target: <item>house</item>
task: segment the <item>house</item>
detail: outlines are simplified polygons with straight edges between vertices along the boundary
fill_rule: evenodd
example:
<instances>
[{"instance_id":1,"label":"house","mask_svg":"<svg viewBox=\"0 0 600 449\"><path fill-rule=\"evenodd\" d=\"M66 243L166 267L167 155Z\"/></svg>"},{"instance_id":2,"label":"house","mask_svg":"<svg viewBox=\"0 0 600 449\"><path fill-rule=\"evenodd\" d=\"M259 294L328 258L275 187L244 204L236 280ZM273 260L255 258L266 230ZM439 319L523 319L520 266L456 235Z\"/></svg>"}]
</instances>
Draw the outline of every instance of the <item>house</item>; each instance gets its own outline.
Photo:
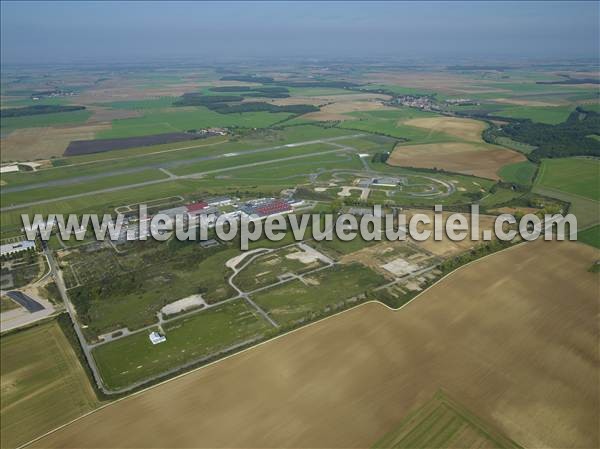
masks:
<instances>
[{"instance_id":1,"label":"house","mask_svg":"<svg viewBox=\"0 0 600 449\"><path fill-rule=\"evenodd\" d=\"M155 345L166 341L166 337L155 331L154 331L149 334L149 338L153 345Z\"/></svg>"}]
</instances>

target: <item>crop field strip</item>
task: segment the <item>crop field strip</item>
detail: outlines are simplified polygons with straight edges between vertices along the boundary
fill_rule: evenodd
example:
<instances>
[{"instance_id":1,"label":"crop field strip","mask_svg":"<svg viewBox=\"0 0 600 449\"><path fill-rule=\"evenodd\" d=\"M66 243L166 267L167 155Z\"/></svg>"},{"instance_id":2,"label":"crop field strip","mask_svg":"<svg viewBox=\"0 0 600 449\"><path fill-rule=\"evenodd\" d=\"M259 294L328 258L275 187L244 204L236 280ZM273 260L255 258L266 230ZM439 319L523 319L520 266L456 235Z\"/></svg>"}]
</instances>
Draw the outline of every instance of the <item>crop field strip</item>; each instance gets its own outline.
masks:
<instances>
[{"instance_id":1,"label":"crop field strip","mask_svg":"<svg viewBox=\"0 0 600 449\"><path fill-rule=\"evenodd\" d=\"M114 441L125 446L144 446L148 443L168 447L196 444L201 433L203 446L319 446L371 446L396 427L400 421L441 388L479 419L499 432L526 447L597 446L595 397L598 390L595 373L597 327L594 322L592 288L596 275L586 271L597 252L583 244L538 242L524 244L477 262L454 273L396 313L376 304L367 304L263 344L100 410L38 441L33 447L57 447L69 442L80 447L94 447ZM250 425L240 426L255 409L259 399L263 412ZM199 420L198 410L212 410L214 421ZM177 440L161 430L170 425L177 425ZM517 407L523 401L536 404L539 413L532 414L527 407ZM505 286L499 298L491 294L500 281ZM576 337L566 331L576 325L584 333ZM475 293L465 280L475 281L480 288ZM288 397L288 407L281 407L280 397ZM348 427L351 418L362 425ZM536 363L522 363L535 355ZM532 273L540 282L532 286ZM359 399L361 407L348 406ZM554 260L552 267L540 262Z\"/></svg>"},{"instance_id":2,"label":"crop field strip","mask_svg":"<svg viewBox=\"0 0 600 449\"><path fill-rule=\"evenodd\" d=\"M392 448L397 449L422 447L443 448L465 448L488 447L512 449L522 448L520 446L480 420L469 411L451 399L440 390L434 397L418 409L409 413L396 428L375 444L373 448Z\"/></svg>"},{"instance_id":3,"label":"crop field strip","mask_svg":"<svg viewBox=\"0 0 600 449\"><path fill-rule=\"evenodd\" d=\"M85 413L96 407L98 403L87 377L70 345L55 320L37 327L2 337L0 354L2 361L1 365L2 405L0 409L0 434L2 438L2 447L15 447L35 437Z\"/></svg>"}]
</instances>

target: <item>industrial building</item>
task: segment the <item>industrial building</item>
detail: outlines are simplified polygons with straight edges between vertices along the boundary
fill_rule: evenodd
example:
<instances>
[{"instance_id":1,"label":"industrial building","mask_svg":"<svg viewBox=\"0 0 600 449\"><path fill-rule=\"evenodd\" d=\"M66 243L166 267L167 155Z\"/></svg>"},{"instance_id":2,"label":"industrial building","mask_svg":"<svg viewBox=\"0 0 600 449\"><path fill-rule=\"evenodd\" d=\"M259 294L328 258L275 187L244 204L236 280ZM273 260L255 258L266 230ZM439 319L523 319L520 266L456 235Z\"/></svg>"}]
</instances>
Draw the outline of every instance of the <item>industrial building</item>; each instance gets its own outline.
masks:
<instances>
[{"instance_id":1,"label":"industrial building","mask_svg":"<svg viewBox=\"0 0 600 449\"><path fill-rule=\"evenodd\" d=\"M35 250L36 244L35 246L35 241L23 240L18 242L6 244L0 246L0 256L8 256L22 252L30 250Z\"/></svg>"},{"instance_id":2,"label":"industrial building","mask_svg":"<svg viewBox=\"0 0 600 449\"><path fill-rule=\"evenodd\" d=\"M273 215L289 213L292 211L292 207L288 201L280 199L270 198L262 198L264 199L253 200L246 203L240 209L241 212L247 215L255 215L262 218Z\"/></svg>"}]
</instances>

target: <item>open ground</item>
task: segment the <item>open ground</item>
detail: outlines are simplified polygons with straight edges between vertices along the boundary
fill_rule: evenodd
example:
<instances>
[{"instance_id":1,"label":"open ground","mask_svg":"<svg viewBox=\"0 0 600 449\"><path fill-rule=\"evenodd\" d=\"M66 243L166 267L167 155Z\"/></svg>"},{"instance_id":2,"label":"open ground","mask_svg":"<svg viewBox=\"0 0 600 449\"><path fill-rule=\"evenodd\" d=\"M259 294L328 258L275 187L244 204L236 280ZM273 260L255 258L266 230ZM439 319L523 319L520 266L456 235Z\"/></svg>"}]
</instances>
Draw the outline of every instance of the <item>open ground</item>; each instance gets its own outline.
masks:
<instances>
[{"instance_id":1,"label":"open ground","mask_svg":"<svg viewBox=\"0 0 600 449\"><path fill-rule=\"evenodd\" d=\"M505 165L521 162L526 160L522 154L514 151L483 144L453 142L455 143L446 143L415 145L398 145L388 160L389 165L419 168L439 169L496 180L500 179L498 172Z\"/></svg>"},{"instance_id":2,"label":"open ground","mask_svg":"<svg viewBox=\"0 0 600 449\"><path fill-rule=\"evenodd\" d=\"M408 412L427 402L440 388L489 425L524 447L599 447L597 428L599 413L597 373L598 310L597 275L587 270L599 252L583 244L537 242L518 246L460 269L397 312L375 303L364 305L264 344L104 408L39 440L34 447L97 447L101 446L122 447L369 447L398 425Z\"/></svg>"}]
</instances>

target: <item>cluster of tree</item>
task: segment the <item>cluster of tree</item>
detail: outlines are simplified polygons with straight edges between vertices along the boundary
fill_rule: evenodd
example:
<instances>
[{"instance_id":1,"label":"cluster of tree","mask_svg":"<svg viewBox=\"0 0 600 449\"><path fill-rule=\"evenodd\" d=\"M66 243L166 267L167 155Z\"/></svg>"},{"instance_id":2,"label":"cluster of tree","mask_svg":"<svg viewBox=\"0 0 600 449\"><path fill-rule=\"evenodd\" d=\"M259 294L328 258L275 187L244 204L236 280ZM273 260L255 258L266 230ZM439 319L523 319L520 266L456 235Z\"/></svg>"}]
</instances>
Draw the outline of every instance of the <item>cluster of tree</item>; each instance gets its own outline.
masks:
<instances>
[{"instance_id":1,"label":"cluster of tree","mask_svg":"<svg viewBox=\"0 0 600 449\"><path fill-rule=\"evenodd\" d=\"M219 87L212 87L210 90L214 92L257 92L277 94L285 93L289 93L289 90L287 88L280 86L260 86L256 87L252 86L223 86Z\"/></svg>"},{"instance_id":2,"label":"cluster of tree","mask_svg":"<svg viewBox=\"0 0 600 449\"><path fill-rule=\"evenodd\" d=\"M174 106L204 106L209 107L210 105L221 104L229 102L237 102L241 101L245 98L241 96L225 95L216 95L212 96L194 92L195 93L186 93L181 96L178 100L173 103Z\"/></svg>"},{"instance_id":3,"label":"cluster of tree","mask_svg":"<svg viewBox=\"0 0 600 449\"><path fill-rule=\"evenodd\" d=\"M576 78L566 77L565 79L554 81L536 81L536 84L545 85L567 85L588 84L600 84L600 79L594 78Z\"/></svg>"},{"instance_id":4,"label":"cluster of tree","mask_svg":"<svg viewBox=\"0 0 600 449\"><path fill-rule=\"evenodd\" d=\"M600 157L600 141L589 136L597 134L600 127L600 114L592 111L586 111L581 108L574 110L565 122L554 125L533 122L529 120L513 121L504 126L490 129L488 133L484 133L484 138L492 138L496 136L502 136L537 147L537 148L526 156L535 163L543 158L552 158L576 156L591 156Z\"/></svg>"},{"instance_id":5,"label":"cluster of tree","mask_svg":"<svg viewBox=\"0 0 600 449\"><path fill-rule=\"evenodd\" d=\"M376 163L385 163L389 159L390 153L391 152L379 152L374 154L371 160L371 162Z\"/></svg>"},{"instance_id":6,"label":"cluster of tree","mask_svg":"<svg viewBox=\"0 0 600 449\"><path fill-rule=\"evenodd\" d=\"M221 80L226 81L254 82L255 83L271 83L275 80L271 77L264 77L252 75L226 75L221 78Z\"/></svg>"},{"instance_id":7,"label":"cluster of tree","mask_svg":"<svg viewBox=\"0 0 600 449\"><path fill-rule=\"evenodd\" d=\"M211 88L211 91L216 92L232 92L240 94L246 97L258 97L281 98L286 98L290 96L287 88L278 86L261 86L257 87L243 86L224 86L222 87L215 87Z\"/></svg>"},{"instance_id":8,"label":"cluster of tree","mask_svg":"<svg viewBox=\"0 0 600 449\"><path fill-rule=\"evenodd\" d=\"M4 118L36 115L54 113L78 111L86 109L85 106L74 106L52 105L34 105L18 108L10 108L0 109L0 117Z\"/></svg>"},{"instance_id":9,"label":"cluster of tree","mask_svg":"<svg viewBox=\"0 0 600 449\"><path fill-rule=\"evenodd\" d=\"M186 93L172 104L176 106L204 106L213 111L223 114L251 112L285 112L295 114L303 114L311 112L315 112L320 109L316 106L304 104L290 105L286 105L280 106L264 102L253 102L241 103L244 97L231 95L218 95L210 96L197 93Z\"/></svg>"},{"instance_id":10,"label":"cluster of tree","mask_svg":"<svg viewBox=\"0 0 600 449\"><path fill-rule=\"evenodd\" d=\"M311 105L303 104L278 106L273 104L262 102L250 102L246 103L233 104L223 103L207 105L213 111L223 114L250 112L272 112L270 113L285 112L295 114L306 114L306 113L319 111L318 107Z\"/></svg>"}]
</instances>

